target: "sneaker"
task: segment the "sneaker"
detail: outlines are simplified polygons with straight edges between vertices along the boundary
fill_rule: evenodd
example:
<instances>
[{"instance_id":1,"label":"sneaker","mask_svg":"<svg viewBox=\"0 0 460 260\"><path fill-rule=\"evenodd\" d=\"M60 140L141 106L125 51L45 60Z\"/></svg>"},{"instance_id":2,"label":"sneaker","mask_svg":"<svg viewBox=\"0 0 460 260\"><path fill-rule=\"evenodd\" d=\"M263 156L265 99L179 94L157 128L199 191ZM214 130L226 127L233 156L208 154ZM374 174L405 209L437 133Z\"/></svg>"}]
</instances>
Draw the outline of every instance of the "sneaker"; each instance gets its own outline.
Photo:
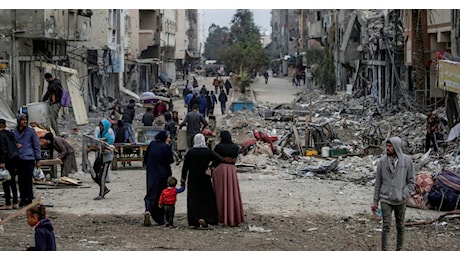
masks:
<instances>
[{"instance_id":1,"label":"sneaker","mask_svg":"<svg viewBox=\"0 0 460 260\"><path fill-rule=\"evenodd\" d=\"M146 211L145 213L144 211L144 226L151 226L151 216L150 212Z\"/></svg>"},{"instance_id":2,"label":"sneaker","mask_svg":"<svg viewBox=\"0 0 460 260\"><path fill-rule=\"evenodd\" d=\"M203 219L199 219L199 221L198 221L201 227L205 228L209 227L208 226L205 220Z\"/></svg>"},{"instance_id":3,"label":"sneaker","mask_svg":"<svg viewBox=\"0 0 460 260\"><path fill-rule=\"evenodd\" d=\"M101 200L105 198L102 196L98 196L93 199L95 200Z\"/></svg>"}]
</instances>

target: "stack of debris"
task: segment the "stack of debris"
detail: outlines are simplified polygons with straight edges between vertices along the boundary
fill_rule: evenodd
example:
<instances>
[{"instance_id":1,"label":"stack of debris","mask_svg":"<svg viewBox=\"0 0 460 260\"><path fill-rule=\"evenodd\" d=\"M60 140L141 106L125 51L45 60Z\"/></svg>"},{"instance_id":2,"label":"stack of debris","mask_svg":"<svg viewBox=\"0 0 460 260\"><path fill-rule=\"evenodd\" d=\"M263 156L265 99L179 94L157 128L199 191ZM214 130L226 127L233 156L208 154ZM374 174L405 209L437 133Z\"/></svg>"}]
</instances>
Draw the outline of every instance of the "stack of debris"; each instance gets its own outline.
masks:
<instances>
[{"instance_id":1,"label":"stack of debris","mask_svg":"<svg viewBox=\"0 0 460 260\"><path fill-rule=\"evenodd\" d=\"M35 179L34 184L37 189L52 189L71 188L87 188L91 187L88 185L84 185L80 179L76 179L67 177L60 177L60 178L53 180L39 180L41 181L36 180Z\"/></svg>"}]
</instances>

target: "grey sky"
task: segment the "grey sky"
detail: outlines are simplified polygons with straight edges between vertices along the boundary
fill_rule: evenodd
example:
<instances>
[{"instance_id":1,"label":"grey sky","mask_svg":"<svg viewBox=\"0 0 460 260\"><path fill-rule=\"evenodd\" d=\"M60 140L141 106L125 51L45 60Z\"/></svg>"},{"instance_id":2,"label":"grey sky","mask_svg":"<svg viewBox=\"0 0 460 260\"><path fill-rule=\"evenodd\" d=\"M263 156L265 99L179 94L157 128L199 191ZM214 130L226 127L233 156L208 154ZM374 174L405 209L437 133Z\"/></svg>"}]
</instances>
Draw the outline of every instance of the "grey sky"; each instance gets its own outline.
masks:
<instances>
[{"instance_id":1,"label":"grey sky","mask_svg":"<svg viewBox=\"0 0 460 260\"><path fill-rule=\"evenodd\" d=\"M229 27L234 14L236 13L236 9L203 9L204 33L204 39L206 39L209 26L213 23L220 26L225 26ZM271 9L250 9L253 14L254 22L256 25L261 27L270 34L271 32L270 22L271 16Z\"/></svg>"}]
</instances>

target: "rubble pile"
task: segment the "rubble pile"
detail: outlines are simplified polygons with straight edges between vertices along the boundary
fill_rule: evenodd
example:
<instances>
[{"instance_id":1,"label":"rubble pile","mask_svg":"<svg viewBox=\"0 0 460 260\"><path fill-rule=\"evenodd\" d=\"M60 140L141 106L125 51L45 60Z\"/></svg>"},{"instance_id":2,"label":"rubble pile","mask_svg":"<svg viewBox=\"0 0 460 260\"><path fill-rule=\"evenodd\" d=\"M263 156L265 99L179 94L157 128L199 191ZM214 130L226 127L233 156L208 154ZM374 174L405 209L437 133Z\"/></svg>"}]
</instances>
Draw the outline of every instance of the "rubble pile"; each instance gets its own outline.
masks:
<instances>
[{"instance_id":1,"label":"rubble pile","mask_svg":"<svg viewBox=\"0 0 460 260\"><path fill-rule=\"evenodd\" d=\"M402 139L404 152L412 156L417 172L421 171L435 173L446 169L457 169L457 162L456 153L458 144L454 142L442 144L438 153L431 152L425 153L426 115L422 113L405 111L399 108L394 108L389 111L382 111L377 107L370 96L357 98L353 98L345 93L340 92L333 96L327 96L320 94L321 90L315 89L308 89L299 95L295 102L290 104L273 104L263 103L255 104L254 111L243 109L236 112L226 114L220 127L231 131L235 142L240 145L254 138L253 130L262 131L269 135L278 137L274 145L273 153L263 152L259 149L240 156L239 170L247 172L253 171L262 172L269 174L284 173L302 177L309 177L351 181L357 184L372 185L378 160L383 152L384 140L391 136L398 136ZM325 144L332 149L337 148L346 149L346 153L333 156L322 156L319 150L311 156L305 156L308 148L305 140L307 136L306 127L311 131L312 126L324 126L328 126L331 132L328 137L332 137ZM442 108L434 111L441 119L445 113ZM292 137L293 128L297 130L297 139ZM257 141L258 147L268 145ZM447 131L444 127L443 136L447 137Z\"/></svg>"}]
</instances>

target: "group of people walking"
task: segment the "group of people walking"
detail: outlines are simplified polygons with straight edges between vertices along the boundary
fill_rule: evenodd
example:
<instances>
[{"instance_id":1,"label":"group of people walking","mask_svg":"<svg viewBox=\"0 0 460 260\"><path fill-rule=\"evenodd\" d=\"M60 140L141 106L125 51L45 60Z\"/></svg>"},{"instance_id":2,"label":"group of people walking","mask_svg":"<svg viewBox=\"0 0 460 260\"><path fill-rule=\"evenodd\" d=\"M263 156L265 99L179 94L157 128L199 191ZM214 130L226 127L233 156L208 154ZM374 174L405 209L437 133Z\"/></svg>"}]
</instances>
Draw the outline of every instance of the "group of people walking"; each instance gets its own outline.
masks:
<instances>
[{"instance_id":1,"label":"group of people walking","mask_svg":"<svg viewBox=\"0 0 460 260\"><path fill-rule=\"evenodd\" d=\"M187 223L192 228L206 228L210 225L221 224L227 226L237 226L245 221L244 214L235 164L238 156L239 146L232 142L230 133L226 131L220 131L220 142L213 151L207 146L204 135L200 133L194 134L192 147L186 152L181 172L180 183L180 188L176 188L177 180L171 177L172 173L173 154L169 142L169 134L165 131L161 131L156 135L155 140L150 143L145 154L147 192L144 199L145 203L144 226L151 226L151 219L159 225L173 226L174 206L177 194L187 190ZM164 199L167 194L170 199Z\"/></svg>"}]
</instances>

